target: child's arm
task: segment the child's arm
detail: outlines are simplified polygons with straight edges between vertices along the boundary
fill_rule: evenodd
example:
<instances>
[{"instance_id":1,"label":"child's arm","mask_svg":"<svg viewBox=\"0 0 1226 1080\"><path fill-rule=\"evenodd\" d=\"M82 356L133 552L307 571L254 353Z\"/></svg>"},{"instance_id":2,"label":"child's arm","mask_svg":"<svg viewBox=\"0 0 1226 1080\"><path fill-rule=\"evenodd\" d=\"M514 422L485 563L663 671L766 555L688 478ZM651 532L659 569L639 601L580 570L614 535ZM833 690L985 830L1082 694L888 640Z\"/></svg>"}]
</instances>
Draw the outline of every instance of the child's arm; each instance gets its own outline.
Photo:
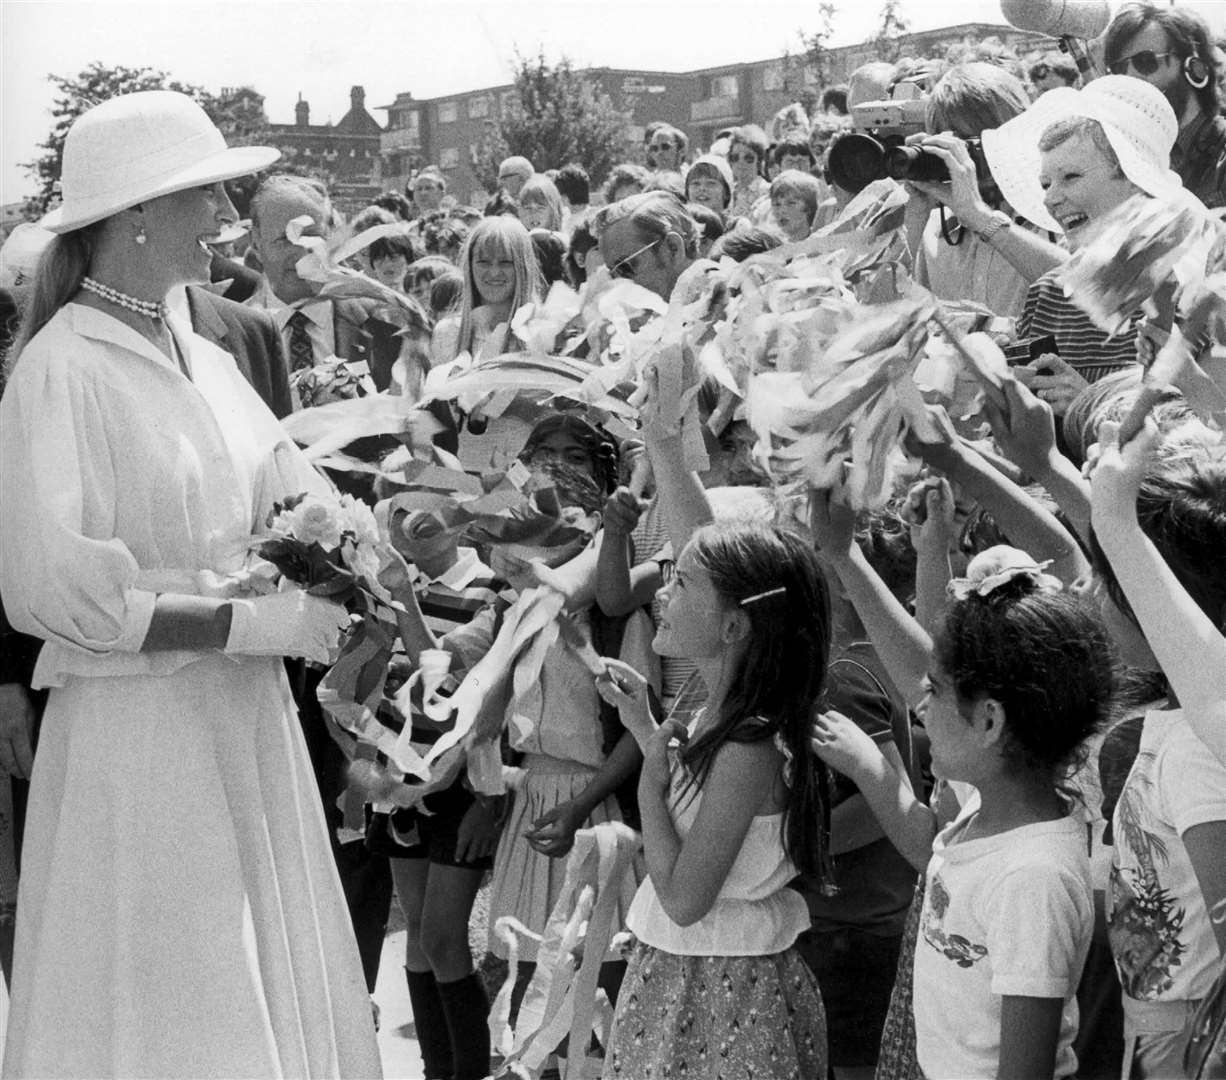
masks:
<instances>
[{"instance_id":1,"label":"child's arm","mask_svg":"<svg viewBox=\"0 0 1226 1080\"><path fill-rule=\"evenodd\" d=\"M951 576L950 549L956 537L954 495L947 480L940 477L928 477L918 491L909 494L909 514L921 520L918 530L912 528L912 538L918 532L916 578L915 619L926 632L933 633L947 601L947 587ZM922 500L922 508L910 504L913 497Z\"/></svg>"},{"instance_id":2,"label":"child's arm","mask_svg":"<svg viewBox=\"0 0 1226 1080\"><path fill-rule=\"evenodd\" d=\"M666 526L675 554L678 558L694 531L715 519L704 489L696 473L685 467L681 436L661 436L648 430L647 446L657 484L657 498L661 500Z\"/></svg>"},{"instance_id":3,"label":"child's arm","mask_svg":"<svg viewBox=\"0 0 1226 1080\"><path fill-rule=\"evenodd\" d=\"M596 577L596 601L604 615L617 616L627 614L649 602L661 583L658 563L648 560L631 567L632 551L631 534L643 509L641 502L628 488L619 487L606 501L603 519L603 528L597 542L599 547Z\"/></svg>"},{"instance_id":4,"label":"child's arm","mask_svg":"<svg viewBox=\"0 0 1226 1080\"><path fill-rule=\"evenodd\" d=\"M986 401L986 410L996 442L1006 456L1049 493L1083 541L1089 538L1090 514L1089 486L1070 460L1057 449L1052 409L1015 378L1005 379L1003 387L1006 409L1000 409L990 400Z\"/></svg>"},{"instance_id":5,"label":"child's arm","mask_svg":"<svg viewBox=\"0 0 1226 1080\"><path fill-rule=\"evenodd\" d=\"M1193 867L1216 939L1220 958L1226 959L1226 861L1221 857L1226 848L1226 821L1214 821L1190 827L1180 836Z\"/></svg>"},{"instance_id":6,"label":"child's arm","mask_svg":"<svg viewBox=\"0 0 1226 1080\"><path fill-rule=\"evenodd\" d=\"M831 500L829 492L813 492L810 505L810 524L821 553L834 569L845 589L895 687L905 700L910 701L919 696L928 667L932 646L930 637L910 615L867 562L853 537L854 511Z\"/></svg>"},{"instance_id":7,"label":"child's arm","mask_svg":"<svg viewBox=\"0 0 1226 1080\"><path fill-rule=\"evenodd\" d=\"M726 743L717 753L702 788L702 802L693 825L684 841L679 837L668 811L669 777L667 754L668 739L685 731L677 721L670 720L661 725L645 758L639 786L639 800L646 862L655 890L666 915L680 926L689 926L704 917L712 907L743 844L751 822L763 803L763 794L779 781L780 755L772 742Z\"/></svg>"},{"instance_id":8,"label":"child's arm","mask_svg":"<svg viewBox=\"0 0 1226 1080\"><path fill-rule=\"evenodd\" d=\"M1064 1000L1057 998L1002 996L1000 1051L996 1080L1033 1080L1037 1077L1049 1077L1054 1075Z\"/></svg>"},{"instance_id":9,"label":"child's arm","mask_svg":"<svg viewBox=\"0 0 1226 1080\"><path fill-rule=\"evenodd\" d=\"M1091 479L1093 520L1096 536L1113 569L1146 638L1175 693L1191 727L1219 761L1226 763L1226 638L1187 593L1161 555L1141 530L1136 515L1136 499L1141 481L1157 446L1159 435L1153 420L1147 420L1144 429L1121 450L1118 444L1118 424L1105 421L1100 429L1101 454Z\"/></svg>"},{"instance_id":10,"label":"child's arm","mask_svg":"<svg viewBox=\"0 0 1226 1080\"><path fill-rule=\"evenodd\" d=\"M888 760L866 732L852 721L838 713L831 712L818 716L814 722L812 744L814 752L825 762L851 779L861 791L885 833L898 851L918 870L926 869L932 853L932 842L936 832L936 818L932 811L916 798L904 771Z\"/></svg>"},{"instance_id":11,"label":"child's arm","mask_svg":"<svg viewBox=\"0 0 1226 1080\"><path fill-rule=\"evenodd\" d=\"M1053 574L1068 585L1089 575L1090 566L1075 540L1051 514L1032 499L1016 484L1007 479L975 452L961 444L929 443L920 445L920 451L926 463L940 471L989 511L1012 545L1026 552L1037 561L1051 560Z\"/></svg>"},{"instance_id":12,"label":"child's arm","mask_svg":"<svg viewBox=\"0 0 1226 1080\"><path fill-rule=\"evenodd\" d=\"M526 837L533 848L543 854L556 858L565 856L573 846L574 833L580 828L598 806L635 772L642 761L642 754L631 732L625 731L605 761L585 787L572 799L558 805L534 821Z\"/></svg>"}]
</instances>

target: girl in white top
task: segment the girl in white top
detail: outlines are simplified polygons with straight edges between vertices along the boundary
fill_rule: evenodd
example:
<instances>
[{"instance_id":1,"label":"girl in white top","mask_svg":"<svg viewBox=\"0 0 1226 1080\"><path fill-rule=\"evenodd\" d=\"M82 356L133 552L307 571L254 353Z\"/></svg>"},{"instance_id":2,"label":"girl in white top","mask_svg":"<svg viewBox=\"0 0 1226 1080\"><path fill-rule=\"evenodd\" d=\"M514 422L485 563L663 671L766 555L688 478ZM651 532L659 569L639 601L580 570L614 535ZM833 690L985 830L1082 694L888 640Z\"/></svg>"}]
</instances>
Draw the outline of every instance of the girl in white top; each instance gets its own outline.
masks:
<instances>
[{"instance_id":1,"label":"girl in white top","mask_svg":"<svg viewBox=\"0 0 1226 1080\"><path fill-rule=\"evenodd\" d=\"M857 725L832 712L815 723L814 748L823 759L857 783L892 842L919 868L926 868L926 890L914 965L914 1008L918 1062L925 1075L936 1077L1070 1077L1076 1072L1077 988L1093 928L1093 902L1085 826L1058 789L1081 744L1103 721L1113 685L1108 633L1094 611L1016 548L993 547L972 560L965 580L950 582L954 598L932 642L877 578L852 541L852 516L815 500L814 530L904 694L924 693L917 710L931 740L933 773L974 788L957 819L937 835L935 819Z\"/></svg>"},{"instance_id":2,"label":"girl in white top","mask_svg":"<svg viewBox=\"0 0 1226 1080\"><path fill-rule=\"evenodd\" d=\"M644 749L639 799L648 879L640 887L627 922L638 940L621 992L604 1070L605 1077L826 1076L825 1019L816 982L791 945L809 921L805 903L785 885L801 869L827 873L823 771L807 749L811 707L823 689L830 639L829 598L811 545L797 535L759 522L693 526L712 517L696 475L684 472L680 444L648 434L648 444L678 557L675 573L661 591L662 611L653 647L660 655L692 658L710 694L689 728L670 718L657 728L647 709L644 679L625 665L609 660L609 677L597 683Z\"/></svg>"}]
</instances>

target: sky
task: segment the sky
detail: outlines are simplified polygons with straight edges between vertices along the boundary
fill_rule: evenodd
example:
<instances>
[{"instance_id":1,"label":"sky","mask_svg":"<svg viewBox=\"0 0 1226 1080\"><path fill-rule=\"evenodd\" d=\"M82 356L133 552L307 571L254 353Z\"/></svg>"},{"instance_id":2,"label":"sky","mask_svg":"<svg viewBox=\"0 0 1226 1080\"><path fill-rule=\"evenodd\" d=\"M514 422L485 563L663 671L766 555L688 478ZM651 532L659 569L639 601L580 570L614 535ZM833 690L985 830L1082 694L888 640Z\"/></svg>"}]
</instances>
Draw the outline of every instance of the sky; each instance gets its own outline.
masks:
<instances>
[{"instance_id":1,"label":"sky","mask_svg":"<svg viewBox=\"0 0 1226 1080\"><path fill-rule=\"evenodd\" d=\"M34 188L20 164L32 160L50 129L53 93L47 74L74 75L96 60L108 65L151 66L214 91L224 86L252 85L265 96L265 109L271 122L292 122L299 92L310 103L312 123L339 120L348 107L350 86L364 85L367 107L381 123L387 118L375 106L389 104L400 91L424 98L510 82L516 52L555 60L565 55L578 65L682 71L771 57L800 50L800 33L818 30L817 0L770 0L760 6L746 0L534 0L242 0L0 0L0 203L18 202ZM913 31L973 21L1003 22L998 0L903 0L902 10ZM881 0L837 0L832 44L850 44L872 36ZM1192 0L1219 33L1226 28L1226 0Z\"/></svg>"}]
</instances>

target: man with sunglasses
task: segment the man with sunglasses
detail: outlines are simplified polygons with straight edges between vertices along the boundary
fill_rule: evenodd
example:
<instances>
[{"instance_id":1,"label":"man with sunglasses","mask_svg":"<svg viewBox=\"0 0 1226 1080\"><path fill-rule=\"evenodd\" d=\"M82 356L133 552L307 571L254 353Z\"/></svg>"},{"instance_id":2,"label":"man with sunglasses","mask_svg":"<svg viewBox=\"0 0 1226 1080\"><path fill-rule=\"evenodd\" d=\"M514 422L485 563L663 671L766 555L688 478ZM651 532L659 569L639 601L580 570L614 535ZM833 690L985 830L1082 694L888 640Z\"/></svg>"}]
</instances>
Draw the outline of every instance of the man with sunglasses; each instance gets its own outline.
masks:
<instances>
[{"instance_id":1,"label":"man with sunglasses","mask_svg":"<svg viewBox=\"0 0 1226 1080\"><path fill-rule=\"evenodd\" d=\"M1180 176L1185 187L1210 207L1226 206L1226 118L1222 117L1218 86L1220 59L1206 24L1201 17L1187 7L1160 7L1148 2L1126 4L1115 16L1104 35L1104 61L1110 73L1140 78L1161 90L1171 105L1179 122L1179 133L1171 155L1171 166Z\"/></svg>"},{"instance_id":2,"label":"man with sunglasses","mask_svg":"<svg viewBox=\"0 0 1226 1080\"><path fill-rule=\"evenodd\" d=\"M613 277L633 280L667 301L679 278L696 260L698 238L695 223L678 197L664 191L651 191L621 200L603 209L596 220L599 247L605 264Z\"/></svg>"}]
</instances>

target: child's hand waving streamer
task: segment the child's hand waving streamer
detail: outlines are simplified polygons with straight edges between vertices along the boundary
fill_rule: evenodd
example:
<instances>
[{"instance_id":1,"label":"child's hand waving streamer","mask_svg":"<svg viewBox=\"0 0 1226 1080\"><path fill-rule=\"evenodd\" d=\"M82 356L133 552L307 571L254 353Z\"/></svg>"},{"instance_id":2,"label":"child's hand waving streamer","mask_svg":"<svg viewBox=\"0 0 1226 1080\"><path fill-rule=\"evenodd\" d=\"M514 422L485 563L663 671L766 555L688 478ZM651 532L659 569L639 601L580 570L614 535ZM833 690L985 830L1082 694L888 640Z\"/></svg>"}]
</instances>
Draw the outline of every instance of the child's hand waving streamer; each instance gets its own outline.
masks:
<instances>
[{"instance_id":1,"label":"child's hand waving streamer","mask_svg":"<svg viewBox=\"0 0 1226 1080\"><path fill-rule=\"evenodd\" d=\"M1098 454L1094 456L1091 477L1091 504L1093 519L1098 520L1129 518L1135 514L1135 504L1142 480L1154 460L1160 441L1160 434L1154 419L1147 417L1143 426L1136 436L1121 447L1119 443L1120 423L1113 421L1102 421L1098 431Z\"/></svg>"},{"instance_id":2,"label":"child's hand waving streamer","mask_svg":"<svg viewBox=\"0 0 1226 1080\"><path fill-rule=\"evenodd\" d=\"M648 685L647 679L631 666L619 660L604 658L605 670L604 675L596 679L595 687L602 699L612 706L618 708L624 725L629 730L641 749L646 752L647 744L655 734L656 726L651 717L647 691Z\"/></svg>"}]
</instances>

